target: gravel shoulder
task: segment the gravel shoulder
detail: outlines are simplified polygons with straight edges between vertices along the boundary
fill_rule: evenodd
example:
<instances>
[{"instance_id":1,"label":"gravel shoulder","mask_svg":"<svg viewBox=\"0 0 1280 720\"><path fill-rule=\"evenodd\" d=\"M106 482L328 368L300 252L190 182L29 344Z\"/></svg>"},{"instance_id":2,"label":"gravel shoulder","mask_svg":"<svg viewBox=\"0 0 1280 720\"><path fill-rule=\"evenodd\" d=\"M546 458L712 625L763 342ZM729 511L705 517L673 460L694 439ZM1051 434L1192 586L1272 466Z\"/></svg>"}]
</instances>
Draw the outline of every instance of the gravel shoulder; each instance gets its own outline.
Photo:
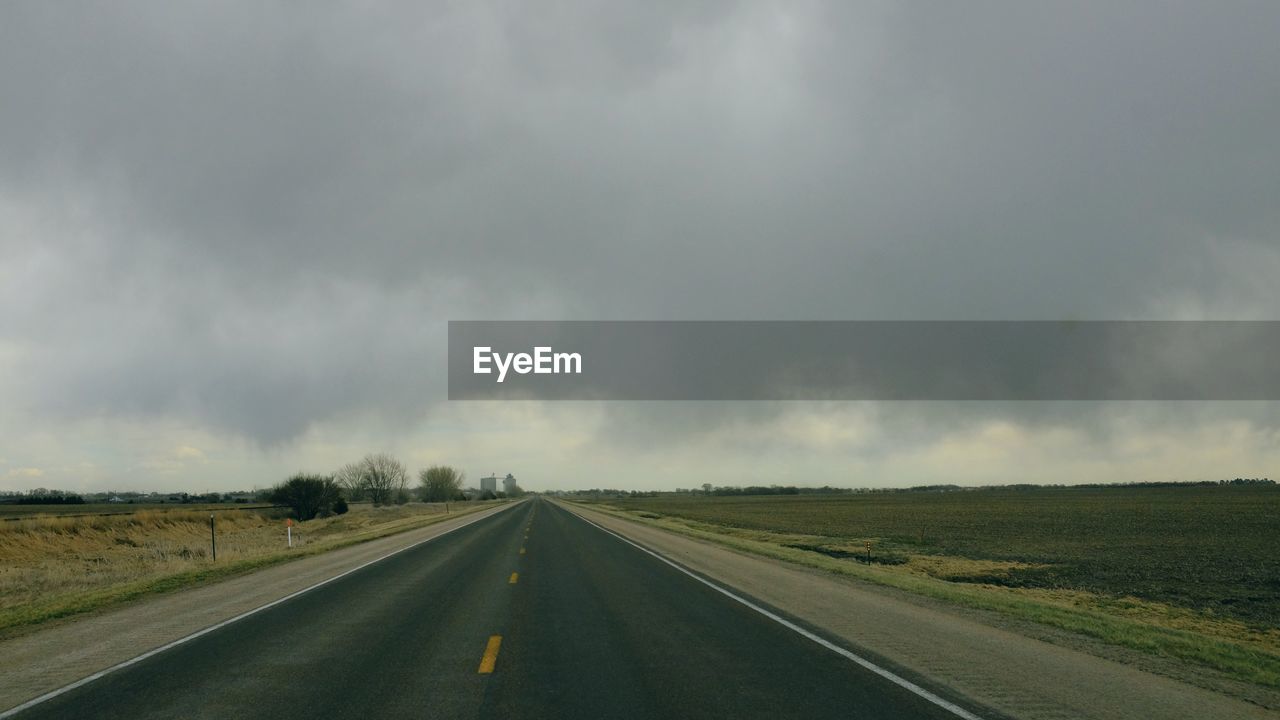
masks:
<instances>
[{"instance_id":1,"label":"gravel shoulder","mask_svg":"<svg viewBox=\"0 0 1280 720\"><path fill-rule=\"evenodd\" d=\"M1280 718L1280 712L1060 644L1052 643L983 622L972 614L955 611L935 601L746 554L567 503L560 506L624 536L729 587L735 588L896 666L937 683L1008 716L1033 720L1094 719L1098 720L1188 718Z\"/></svg>"},{"instance_id":2,"label":"gravel shoulder","mask_svg":"<svg viewBox=\"0 0 1280 720\"><path fill-rule=\"evenodd\" d=\"M464 514L413 530L289 562L218 583L151 598L108 611L48 625L0 641L0 712L165 644L318 583L396 551L518 505L513 503Z\"/></svg>"}]
</instances>

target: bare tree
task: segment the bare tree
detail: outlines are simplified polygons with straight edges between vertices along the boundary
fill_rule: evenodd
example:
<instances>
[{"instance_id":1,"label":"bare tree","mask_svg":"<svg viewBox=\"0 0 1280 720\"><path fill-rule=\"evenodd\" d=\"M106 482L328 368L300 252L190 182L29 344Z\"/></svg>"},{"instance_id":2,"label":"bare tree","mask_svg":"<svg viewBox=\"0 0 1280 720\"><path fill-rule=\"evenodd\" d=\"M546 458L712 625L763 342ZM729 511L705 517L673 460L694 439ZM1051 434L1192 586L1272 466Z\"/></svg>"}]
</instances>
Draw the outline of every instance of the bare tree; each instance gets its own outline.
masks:
<instances>
[{"instance_id":1,"label":"bare tree","mask_svg":"<svg viewBox=\"0 0 1280 720\"><path fill-rule=\"evenodd\" d=\"M419 477L421 484L419 489L420 495L425 502L449 502L461 494L462 484L465 478L464 473L450 466L433 466L420 472Z\"/></svg>"},{"instance_id":2,"label":"bare tree","mask_svg":"<svg viewBox=\"0 0 1280 720\"><path fill-rule=\"evenodd\" d=\"M404 465L387 453L369 454L359 464L362 474L363 486L370 500L377 504L385 504L393 502L405 492L408 484L408 473Z\"/></svg>"},{"instance_id":3,"label":"bare tree","mask_svg":"<svg viewBox=\"0 0 1280 720\"><path fill-rule=\"evenodd\" d=\"M350 463L342 467L334 474L334 478L338 485L343 488L346 498L351 501L364 501L368 493L365 481L365 473L363 463Z\"/></svg>"}]
</instances>

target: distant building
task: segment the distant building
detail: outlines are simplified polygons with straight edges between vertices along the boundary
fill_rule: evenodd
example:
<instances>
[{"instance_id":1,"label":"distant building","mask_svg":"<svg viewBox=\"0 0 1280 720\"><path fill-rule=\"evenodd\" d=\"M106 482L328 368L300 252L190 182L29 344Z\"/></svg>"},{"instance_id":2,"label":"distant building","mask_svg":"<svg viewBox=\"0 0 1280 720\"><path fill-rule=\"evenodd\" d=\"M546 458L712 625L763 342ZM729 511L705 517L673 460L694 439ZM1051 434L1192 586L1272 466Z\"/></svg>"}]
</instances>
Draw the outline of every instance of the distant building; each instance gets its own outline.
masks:
<instances>
[{"instance_id":1,"label":"distant building","mask_svg":"<svg viewBox=\"0 0 1280 720\"><path fill-rule=\"evenodd\" d=\"M480 490L483 491L497 492L497 479L496 475L480 478Z\"/></svg>"},{"instance_id":2,"label":"distant building","mask_svg":"<svg viewBox=\"0 0 1280 720\"><path fill-rule=\"evenodd\" d=\"M511 495L519 490L516 480L512 474L508 473L503 480L503 487L504 491L507 495Z\"/></svg>"}]
</instances>

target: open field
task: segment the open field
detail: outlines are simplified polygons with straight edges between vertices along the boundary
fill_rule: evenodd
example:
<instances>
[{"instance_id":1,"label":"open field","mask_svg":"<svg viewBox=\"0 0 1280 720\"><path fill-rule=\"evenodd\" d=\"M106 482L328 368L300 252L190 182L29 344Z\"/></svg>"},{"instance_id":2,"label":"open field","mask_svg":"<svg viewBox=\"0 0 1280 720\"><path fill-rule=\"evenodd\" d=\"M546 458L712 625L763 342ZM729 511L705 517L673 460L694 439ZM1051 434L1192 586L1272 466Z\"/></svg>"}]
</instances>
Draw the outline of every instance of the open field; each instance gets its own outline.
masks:
<instances>
[{"instance_id":1,"label":"open field","mask_svg":"<svg viewBox=\"0 0 1280 720\"><path fill-rule=\"evenodd\" d=\"M299 523L294 528L294 547L287 547L283 512L272 510L216 513L217 561L211 559L209 510L145 510L125 515L70 517L37 516L0 524L0 630L99 608L143 595L214 580L261 567L422 526L449 517L441 505L414 503L408 505L380 507L356 505L346 514ZM454 514L485 507L492 503L459 503L450 506Z\"/></svg>"},{"instance_id":2,"label":"open field","mask_svg":"<svg viewBox=\"0 0 1280 720\"><path fill-rule=\"evenodd\" d=\"M1220 487L997 490L817 496L717 497L676 495L608 501L605 505L647 523L751 551L1085 633L1114 643L1206 664L1250 681L1280 687L1280 523L1280 489L1273 487ZM872 565L865 564L865 542L872 542Z\"/></svg>"}]
</instances>

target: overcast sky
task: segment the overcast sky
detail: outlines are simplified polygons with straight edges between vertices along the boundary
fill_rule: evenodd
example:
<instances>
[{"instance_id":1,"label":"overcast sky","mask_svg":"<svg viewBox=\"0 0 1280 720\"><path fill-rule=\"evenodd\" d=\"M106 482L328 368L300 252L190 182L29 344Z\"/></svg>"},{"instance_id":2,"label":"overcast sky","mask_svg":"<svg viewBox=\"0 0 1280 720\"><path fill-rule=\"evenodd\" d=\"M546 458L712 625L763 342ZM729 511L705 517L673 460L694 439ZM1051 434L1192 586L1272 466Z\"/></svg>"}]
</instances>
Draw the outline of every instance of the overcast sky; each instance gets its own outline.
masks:
<instances>
[{"instance_id":1,"label":"overcast sky","mask_svg":"<svg viewBox=\"0 0 1280 720\"><path fill-rule=\"evenodd\" d=\"M445 332L448 319L1280 319L1280 4L1258 3L787 2L613 3L7 3L0 10L0 488L228 490L273 484L294 470L328 471L369 451L391 450L414 470L436 462L459 465L471 476L512 472L532 489L610 486L669 488L702 484L908 485L925 483L1094 482L1280 475L1280 414L1272 404L450 403L445 400Z\"/></svg>"}]
</instances>

